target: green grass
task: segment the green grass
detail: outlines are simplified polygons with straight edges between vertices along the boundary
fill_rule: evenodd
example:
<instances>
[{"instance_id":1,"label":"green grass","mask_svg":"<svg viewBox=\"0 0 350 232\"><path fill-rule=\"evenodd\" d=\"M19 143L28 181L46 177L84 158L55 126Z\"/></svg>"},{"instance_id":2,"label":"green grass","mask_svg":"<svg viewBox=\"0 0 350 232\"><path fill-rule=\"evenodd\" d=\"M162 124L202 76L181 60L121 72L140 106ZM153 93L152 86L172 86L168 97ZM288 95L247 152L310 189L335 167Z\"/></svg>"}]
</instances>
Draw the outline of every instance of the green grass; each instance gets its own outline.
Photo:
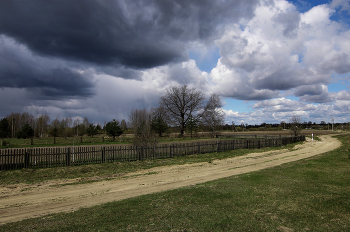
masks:
<instances>
[{"instance_id":1,"label":"green grass","mask_svg":"<svg viewBox=\"0 0 350 232\"><path fill-rule=\"evenodd\" d=\"M127 144L131 142L131 138L118 138L114 141L110 138L105 138L103 143L103 138L96 136L92 138L87 136L81 137L56 137L54 142L54 137L34 138L33 141L33 145L31 145L31 139L26 139L8 138L3 140L10 144L6 146L0 146L2 148L11 148L34 147L41 147L62 146L72 146L74 142L74 146L85 145L91 145L114 144Z\"/></svg>"},{"instance_id":2,"label":"green grass","mask_svg":"<svg viewBox=\"0 0 350 232\"><path fill-rule=\"evenodd\" d=\"M63 146L71 146L74 144L75 146L92 145L109 145L122 144L126 145L132 143L132 138L126 137L117 137L113 142L113 138L106 138L103 140L102 136L96 136L92 138L88 136L81 137L56 137L55 142L53 137L35 138L33 140L33 145L31 145L31 139L27 139L7 138L3 140L10 145L2 146L0 144L0 148L13 148L36 147L42 147ZM159 140L160 143L179 142L179 143L184 142L200 140L205 139L212 139L210 138L177 138L161 137Z\"/></svg>"},{"instance_id":3,"label":"green grass","mask_svg":"<svg viewBox=\"0 0 350 232\"><path fill-rule=\"evenodd\" d=\"M272 168L222 179L205 183L164 192L152 194L84 209L71 213L61 213L4 225L0 227L0 231L281 231L283 227L291 228L295 231L350 231L350 159L348 159L350 135L339 137L343 144L341 148L316 157L282 165Z\"/></svg>"}]
</instances>

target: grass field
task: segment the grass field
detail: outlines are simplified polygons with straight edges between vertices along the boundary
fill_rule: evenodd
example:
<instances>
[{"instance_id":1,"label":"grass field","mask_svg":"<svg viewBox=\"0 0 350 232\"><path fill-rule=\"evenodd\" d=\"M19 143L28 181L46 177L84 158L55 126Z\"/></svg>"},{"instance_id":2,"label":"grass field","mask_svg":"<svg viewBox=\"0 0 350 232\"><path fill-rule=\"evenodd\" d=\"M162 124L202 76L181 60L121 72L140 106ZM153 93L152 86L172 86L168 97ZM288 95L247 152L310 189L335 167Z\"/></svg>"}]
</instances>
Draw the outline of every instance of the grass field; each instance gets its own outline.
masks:
<instances>
[{"instance_id":1,"label":"grass field","mask_svg":"<svg viewBox=\"0 0 350 232\"><path fill-rule=\"evenodd\" d=\"M118 137L114 140L105 135L97 135L92 138L88 136L63 137L58 137L54 138L52 137L34 138L33 140L29 139L7 138L3 140L9 145L3 146L0 145L0 148L11 148L34 147L41 147L64 146L83 146L83 145L122 144L123 145L132 143L132 134L126 134ZM187 134L185 138L178 138L178 134L171 134L171 136L165 136L158 139L160 143L161 142L167 143L172 142L178 142L191 141L201 139L206 139L210 138L210 133L206 132L198 132L196 136L194 135L192 139ZM236 132L232 132L228 131L222 132L222 134L247 135L277 135L287 136L291 135L289 130L284 130L280 131L256 131ZM302 130L301 134L308 135L314 134L315 135L334 133L332 131L326 130Z\"/></svg>"},{"instance_id":2,"label":"grass field","mask_svg":"<svg viewBox=\"0 0 350 232\"><path fill-rule=\"evenodd\" d=\"M222 179L201 184L155 194L148 195L79 210L73 213L63 213L7 224L0 227L0 231L350 231L350 182L349 135L343 135L338 137L343 143L342 147L334 151L309 159L286 164L272 168ZM139 168L155 165L144 161L138 163ZM197 157L190 157L187 161L178 160L177 162L196 162ZM205 158L210 160L215 158L215 153ZM1 176L2 181L7 176ZM7 172L14 173L21 170Z\"/></svg>"},{"instance_id":3,"label":"grass field","mask_svg":"<svg viewBox=\"0 0 350 232\"><path fill-rule=\"evenodd\" d=\"M65 146L71 146L75 145L75 146L98 145L106 145L119 144L124 145L132 143L132 135L124 135L126 136L117 137L113 142L113 138L106 137L100 136L96 136L92 138L88 136L70 137L60 137L52 138L54 137L34 138L33 140L29 139L25 139L9 138L3 140L8 144L5 146L0 146L0 148L12 148L35 147L42 147ZM201 139L207 139L211 137L205 137L193 138L187 137L183 138L179 138L173 135L173 137L162 137L157 140L160 142L178 142L191 141Z\"/></svg>"},{"instance_id":4,"label":"grass field","mask_svg":"<svg viewBox=\"0 0 350 232\"><path fill-rule=\"evenodd\" d=\"M2 148L11 148L32 147L63 146L82 145L87 145L110 144L126 144L131 142L131 138L117 138L114 142L111 137L103 139L102 137L96 136L92 138L88 136L79 137L58 137L54 138L52 137L34 138L31 142L31 139L26 139L8 138L3 140L10 144L6 146L2 146ZM30 144L33 140L33 145Z\"/></svg>"}]
</instances>

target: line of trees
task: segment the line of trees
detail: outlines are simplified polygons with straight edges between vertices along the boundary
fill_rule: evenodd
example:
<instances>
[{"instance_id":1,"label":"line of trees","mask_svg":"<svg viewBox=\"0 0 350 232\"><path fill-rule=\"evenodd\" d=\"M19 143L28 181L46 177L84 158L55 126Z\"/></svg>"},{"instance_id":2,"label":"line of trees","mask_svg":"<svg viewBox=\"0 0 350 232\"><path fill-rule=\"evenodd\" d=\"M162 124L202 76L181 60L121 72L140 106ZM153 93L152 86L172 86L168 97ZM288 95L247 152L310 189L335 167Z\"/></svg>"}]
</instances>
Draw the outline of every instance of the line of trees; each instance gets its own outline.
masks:
<instances>
[{"instance_id":1,"label":"line of trees","mask_svg":"<svg viewBox=\"0 0 350 232\"><path fill-rule=\"evenodd\" d=\"M301 117L294 115L287 121L282 121L279 123L274 123L270 124L268 123L264 123L252 125L245 123L235 124L237 123L233 122L230 124L226 124L222 126L222 130L238 132L245 131L265 131L288 130L292 130L293 126L293 117L298 117L299 119L298 118L299 129L303 130L303 129L326 130L331 130L332 128L332 123L330 122L326 123L324 120L319 123L308 121L310 122L302 122ZM350 130L350 124L349 122L346 122L342 123L334 123L333 125L333 129L336 130Z\"/></svg>"},{"instance_id":2,"label":"line of trees","mask_svg":"<svg viewBox=\"0 0 350 232\"><path fill-rule=\"evenodd\" d=\"M196 133L199 127L206 128L211 131L213 138L216 134L218 129L221 128L224 122L224 115L221 109L222 105L220 97L214 93L205 104L205 100L204 93L194 88L190 88L186 85L181 86L172 86L166 89L166 94L160 98L159 106L150 110L144 109L132 109L129 118L130 128L131 126L134 136L134 144L138 146L143 146L147 144L156 143L157 139L156 133L160 137L169 127L173 128L177 128L181 131L179 137L183 137L185 132L191 133L191 138L193 134Z\"/></svg>"},{"instance_id":3,"label":"line of trees","mask_svg":"<svg viewBox=\"0 0 350 232\"><path fill-rule=\"evenodd\" d=\"M45 114L37 115L35 116L26 112L22 113L12 113L8 115L0 121L0 134L1 138L17 138L44 137L48 136L57 137L70 137L76 135L81 136L85 134L93 135L97 133L102 130L100 125L91 125L86 117L80 122L78 118L74 120L70 117L66 117L61 119L57 118L51 121L49 115Z\"/></svg>"},{"instance_id":4,"label":"line of trees","mask_svg":"<svg viewBox=\"0 0 350 232\"><path fill-rule=\"evenodd\" d=\"M221 109L222 105L220 97L215 94L211 95L206 104L203 92L200 91L195 88L190 88L186 85L181 86L172 86L166 90L166 94L160 98L159 108L163 109L164 115L164 119L171 125L180 128L180 136L183 137L185 130L190 131L191 135L199 126L206 128L212 132L212 136L214 137L216 132L224 123L224 114Z\"/></svg>"},{"instance_id":5,"label":"line of trees","mask_svg":"<svg viewBox=\"0 0 350 232\"><path fill-rule=\"evenodd\" d=\"M221 109L222 106L220 97L214 93L206 103L204 93L194 88L190 88L186 85L181 86L172 86L166 90L166 94L160 98L159 105L157 108L147 109L132 109L129 115L129 119L128 124L124 119L120 122L114 119L106 124L103 128L98 124L92 124L86 117L82 120L78 118L74 119L72 117L58 118L51 121L49 115L45 114L41 114L33 115L27 112L21 113L12 113L0 121L0 137L5 138L10 137L14 138L43 137L49 136L56 137L66 137L88 135L92 137L99 133L105 133L114 138L122 135L124 131L129 129L134 135L136 144L148 143L155 141L155 137L160 136L170 128L179 128L181 137L183 137L185 131L191 134L196 133L199 127L205 128L211 131L214 137L216 132L224 124L224 115Z\"/></svg>"}]
</instances>

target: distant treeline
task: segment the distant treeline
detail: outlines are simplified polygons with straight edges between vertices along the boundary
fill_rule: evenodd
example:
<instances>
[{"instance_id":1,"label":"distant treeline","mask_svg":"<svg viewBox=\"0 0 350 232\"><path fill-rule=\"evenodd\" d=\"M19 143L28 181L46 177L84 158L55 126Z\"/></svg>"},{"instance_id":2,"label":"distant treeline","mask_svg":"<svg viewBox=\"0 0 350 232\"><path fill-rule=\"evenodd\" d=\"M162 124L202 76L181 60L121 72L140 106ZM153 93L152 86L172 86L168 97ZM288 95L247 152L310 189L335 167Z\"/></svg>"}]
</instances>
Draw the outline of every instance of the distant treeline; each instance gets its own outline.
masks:
<instances>
[{"instance_id":1,"label":"distant treeline","mask_svg":"<svg viewBox=\"0 0 350 232\"><path fill-rule=\"evenodd\" d=\"M91 124L86 117L82 120L79 120L77 117L74 121L72 117L58 118L51 120L48 114L33 115L27 112L22 113L11 113L1 120L0 130L5 131L6 136L1 136L4 138L9 137L13 138L18 137L25 127L29 127L32 131L29 137L45 137L49 136L56 137L71 137L75 135L80 136L86 134ZM93 126L96 128L97 132L102 132L104 128L97 124Z\"/></svg>"},{"instance_id":2,"label":"distant treeline","mask_svg":"<svg viewBox=\"0 0 350 232\"><path fill-rule=\"evenodd\" d=\"M282 121L278 124L270 124L264 123L257 125L258 124L253 125L245 124L243 123L239 125L231 124L232 125L226 124L222 127L222 130L240 131L269 131L282 130L284 129L289 130L291 127L291 123ZM333 123L335 124L329 123L324 122L326 121L322 121L318 124L315 122L308 121L310 122L306 122L300 123L300 129L304 129L325 130L332 130L332 125L334 130L350 130L350 122L338 123Z\"/></svg>"},{"instance_id":3,"label":"distant treeline","mask_svg":"<svg viewBox=\"0 0 350 232\"><path fill-rule=\"evenodd\" d=\"M82 120L77 118L73 119L72 117L58 118L51 120L48 114L33 115L27 112L22 113L11 113L1 120L0 130L5 131L5 135L1 138L11 137L9 138L16 138L23 128L28 124L33 131L33 137L67 137L88 135L92 136L101 133L105 133L106 122L104 125L94 124L90 123L87 117ZM227 124L221 126L220 130L237 132L246 131L262 131L290 129L290 123L283 121L277 124L271 124L263 123L259 125L253 125L245 124L235 125L233 122L231 125ZM301 129L313 129L332 130L332 124L322 121L318 124L315 122L308 121L310 122L304 122L300 124ZM130 122L127 123L123 118L118 126L126 133L132 133ZM349 130L349 123L333 123L333 130ZM197 130L194 132L201 132L210 131L210 128L204 125L199 124ZM168 133L180 132L178 128L169 126L167 130ZM7 125L3 125L5 120L7 121Z\"/></svg>"}]
</instances>

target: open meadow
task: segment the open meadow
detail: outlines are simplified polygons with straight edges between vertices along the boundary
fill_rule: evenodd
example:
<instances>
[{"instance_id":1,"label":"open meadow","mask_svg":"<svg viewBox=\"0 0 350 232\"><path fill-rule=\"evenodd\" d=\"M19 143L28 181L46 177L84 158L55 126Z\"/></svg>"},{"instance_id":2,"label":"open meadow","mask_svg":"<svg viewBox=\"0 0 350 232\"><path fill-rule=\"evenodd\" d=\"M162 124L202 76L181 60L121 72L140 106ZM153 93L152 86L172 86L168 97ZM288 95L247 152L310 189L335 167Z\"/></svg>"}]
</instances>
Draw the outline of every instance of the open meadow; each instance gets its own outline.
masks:
<instances>
[{"instance_id":1,"label":"open meadow","mask_svg":"<svg viewBox=\"0 0 350 232\"><path fill-rule=\"evenodd\" d=\"M34 147L42 147L65 146L73 146L106 145L119 144L123 145L132 143L133 134L124 134L114 140L104 134L100 134L93 137L87 136L63 137L51 137L35 138L31 139L29 138L25 139L9 138L4 139L6 146L0 146L0 148L11 148ZM168 143L190 141L201 139L206 139L210 138L211 134L207 132L198 132L191 138L189 134L185 134L184 138L178 138L179 133L174 133L166 135L158 139L159 142L164 143ZM218 134L222 135L249 136L253 135L284 136L291 136L291 130L278 130L276 131L243 131L241 132L223 131ZM301 134L306 136L326 134L334 134L335 132L328 130L302 130Z\"/></svg>"},{"instance_id":2,"label":"open meadow","mask_svg":"<svg viewBox=\"0 0 350 232\"><path fill-rule=\"evenodd\" d=\"M6 224L0 226L0 231L250 231L348 231L350 227L350 177L349 134L337 136L342 145L338 149L332 150L337 141L327 136L313 142L309 141L295 146L291 145L273 150L269 148L262 150L237 150L230 152L196 155L171 159L123 163L91 165L80 167L70 167L5 171L0 173L0 179L9 181L1 186L2 197L12 190L17 191L15 195L29 195L44 186L42 191L64 192L69 188L89 190L83 186L87 184L111 185L116 181L139 181L137 185L151 188L157 182L144 182L148 178L152 178L167 170L172 177L176 173L185 173L192 170L191 175L195 176L207 169L212 171L209 176L218 175L226 168L229 173L247 167L257 167L262 164L262 169L253 168L248 172L217 179L213 177L212 181L195 183L175 189L144 195L147 191L141 192L135 197L80 209L74 212L53 214ZM23 211L33 203L3 206L2 213L7 212L16 207ZM52 207L58 202L68 200L69 196L51 200ZM101 199L109 195L96 192L97 198ZM85 195L80 201L93 199L93 196ZM320 150L316 155L305 156L315 150ZM238 163L243 162L244 166L228 166ZM119 191L122 185L117 185L113 191ZM56 184L48 185L48 180L55 181ZM292 162L298 155L303 159ZM173 182L164 180L166 186ZM31 175L39 178L30 178ZM173 171L175 163L177 168Z\"/></svg>"}]
</instances>

